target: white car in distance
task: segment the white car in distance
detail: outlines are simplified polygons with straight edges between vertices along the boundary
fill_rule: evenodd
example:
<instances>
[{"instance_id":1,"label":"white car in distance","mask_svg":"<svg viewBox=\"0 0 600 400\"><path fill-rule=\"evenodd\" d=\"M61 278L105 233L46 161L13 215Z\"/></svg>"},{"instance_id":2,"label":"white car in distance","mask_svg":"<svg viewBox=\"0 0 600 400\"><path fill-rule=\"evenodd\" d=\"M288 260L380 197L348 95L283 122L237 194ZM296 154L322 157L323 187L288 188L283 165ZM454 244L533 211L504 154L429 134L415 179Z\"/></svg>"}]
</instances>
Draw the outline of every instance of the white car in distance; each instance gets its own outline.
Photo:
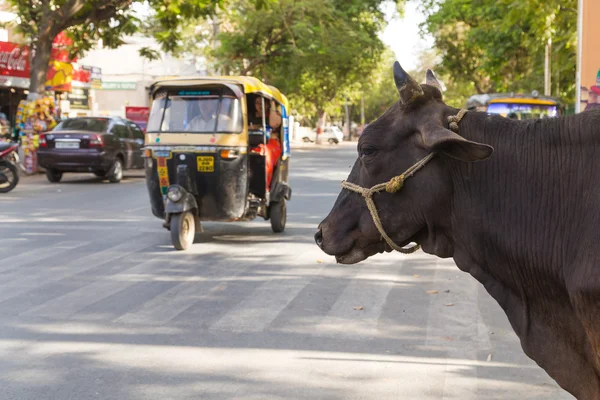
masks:
<instances>
[{"instance_id":1,"label":"white car in distance","mask_svg":"<svg viewBox=\"0 0 600 400\"><path fill-rule=\"evenodd\" d=\"M337 144L343 140L343 134L340 128L336 126L328 126L330 127L325 127L321 136L321 143L327 142L331 144ZM311 131L306 132L302 139L305 143L314 142L316 141L316 128Z\"/></svg>"}]
</instances>

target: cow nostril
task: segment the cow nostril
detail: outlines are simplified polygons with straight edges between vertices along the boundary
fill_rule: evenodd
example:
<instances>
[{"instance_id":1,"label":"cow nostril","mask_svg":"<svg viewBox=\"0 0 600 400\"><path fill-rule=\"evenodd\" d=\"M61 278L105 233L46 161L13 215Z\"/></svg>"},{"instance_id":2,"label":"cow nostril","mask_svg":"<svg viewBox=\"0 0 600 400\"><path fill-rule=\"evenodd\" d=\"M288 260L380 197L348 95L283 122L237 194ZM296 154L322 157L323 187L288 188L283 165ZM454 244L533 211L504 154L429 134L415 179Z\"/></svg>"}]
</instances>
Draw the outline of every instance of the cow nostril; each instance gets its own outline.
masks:
<instances>
[{"instance_id":1,"label":"cow nostril","mask_svg":"<svg viewBox=\"0 0 600 400\"><path fill-rule=\"evenodd\" d=\"M316 244L320 247L322 246L323 240L322 230L319 229L314 236Z\"/></svg>"}]
</instances>

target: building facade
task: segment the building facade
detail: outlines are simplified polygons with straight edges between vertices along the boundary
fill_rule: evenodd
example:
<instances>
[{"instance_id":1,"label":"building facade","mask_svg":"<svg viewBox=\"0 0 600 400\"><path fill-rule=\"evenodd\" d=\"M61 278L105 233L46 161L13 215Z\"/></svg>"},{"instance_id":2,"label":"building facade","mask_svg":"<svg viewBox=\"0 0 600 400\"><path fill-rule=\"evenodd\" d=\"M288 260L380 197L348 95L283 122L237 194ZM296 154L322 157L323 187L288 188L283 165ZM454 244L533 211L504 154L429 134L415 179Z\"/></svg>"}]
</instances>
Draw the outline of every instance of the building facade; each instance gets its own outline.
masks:
<instances>
[{"instance_id":1,"label":"building facade","mask_svg":"<svg viewBox=\"0 0 600 400\"><path fill-rule=\"evenodd\" d=\"M196 67L195 62L178 59L161 52L160 48L154 39L141 36L132 36L125 38L125 44L116 49L103 48L101 44L79 61L83 64L98 66L102 71L102 88L95 91L93 111L96 115L104 115L125 116L125 107L149 107L148 89L152 82L161 76L184 75L196 75ZM152 61L140 57L139 52L144 47L148 47L159 52L161 59Z\"/></svg>"}]
</instances>

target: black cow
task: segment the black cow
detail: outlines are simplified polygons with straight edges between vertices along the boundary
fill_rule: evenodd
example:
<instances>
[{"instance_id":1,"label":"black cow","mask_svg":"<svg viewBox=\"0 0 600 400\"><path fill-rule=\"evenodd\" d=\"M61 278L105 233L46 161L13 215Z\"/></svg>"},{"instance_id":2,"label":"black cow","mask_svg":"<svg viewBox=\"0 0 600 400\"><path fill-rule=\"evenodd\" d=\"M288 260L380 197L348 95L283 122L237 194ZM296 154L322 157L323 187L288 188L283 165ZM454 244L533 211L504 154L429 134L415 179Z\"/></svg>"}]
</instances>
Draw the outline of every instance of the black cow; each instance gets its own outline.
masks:
<instances>
[{"instance_id":1,"label":"black cow","mask_svg":"<svg viewBox=\"0 0 600 400\"><path fill-rule=\"evenodd\" d=\"M405 246L412 242L420 244L425 252L442 257L452 257L459 268L476 278L503 308L526 353L566 390L580 399L600 399L600 112L592 111L562 118L519 121L477 112L467 112L458 124L458 134L449 129L449 118L460 112L445 104L433 73L428 71L427 85L419 85L395 62L394 77L401 99L365 130L358 143L358 157L347 182L366 188L388 181L431 153L436 155L399 189L371 194L385 231L392 242L387 244L360 194L343 189L329 215L320 225L315 238L321 248L342 263L357 263L379 252L390 251L390 245Z\"/></svg>"}]
</instances>

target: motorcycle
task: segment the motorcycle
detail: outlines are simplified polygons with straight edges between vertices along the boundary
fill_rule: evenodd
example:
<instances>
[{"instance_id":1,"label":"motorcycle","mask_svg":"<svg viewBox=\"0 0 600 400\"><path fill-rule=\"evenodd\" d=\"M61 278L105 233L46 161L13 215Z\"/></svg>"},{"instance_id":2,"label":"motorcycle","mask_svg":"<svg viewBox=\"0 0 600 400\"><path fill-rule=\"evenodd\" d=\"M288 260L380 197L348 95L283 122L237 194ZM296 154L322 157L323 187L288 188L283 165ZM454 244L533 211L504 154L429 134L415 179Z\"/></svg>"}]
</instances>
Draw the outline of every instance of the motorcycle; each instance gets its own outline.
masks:
<instances>
[{"instance_id":1,"label":"motorcycle","mask_svg":"<svg viewBox=\"0 0 600 400\"><path fill-rule=\"evenodd\" d=\"M21 165L17 151L18 147L17 143L7 142L9 143L0 143L0 193L7 193L14 189L18 183L19 179L19 175L17 165Z\"/></svg>"}]
</instances>

